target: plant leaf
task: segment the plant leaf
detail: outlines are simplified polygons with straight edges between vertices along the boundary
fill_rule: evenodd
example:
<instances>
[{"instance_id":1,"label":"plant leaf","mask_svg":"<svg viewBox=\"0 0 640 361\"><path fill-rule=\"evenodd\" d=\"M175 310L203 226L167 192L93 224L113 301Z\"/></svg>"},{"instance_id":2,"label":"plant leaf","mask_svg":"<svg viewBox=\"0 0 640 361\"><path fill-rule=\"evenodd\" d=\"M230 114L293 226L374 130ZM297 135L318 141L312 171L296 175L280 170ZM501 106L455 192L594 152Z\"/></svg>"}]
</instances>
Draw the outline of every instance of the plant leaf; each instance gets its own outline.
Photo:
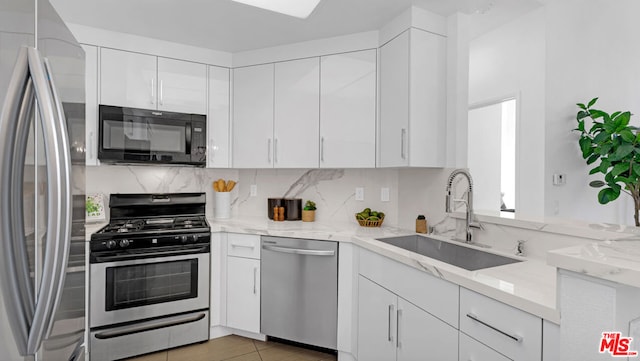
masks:
<instances>
[{"instance_id":1,"label":"plant leaf","mask_svg":"<svg viewBox=\"0 0 640 361\"><path fill-rule=\"evenodd\" d=\"M577 113L576 118L579 122L580 121L585 118L588 117L589 117L589 113L587 112L588 111L582 110Z\"/></svg>"},{"instance_id":2,"label":"plant leaf","mask_svg":"<svg viewBox=\"0 0 640 361\"><path fill-rule=\"evenodd\" d=\"M622 129L621 131L620 129L620 135L624 141L629 142L627 143L632 143L635 141L636 137L630 130L626 129Z\"/></svg>"},{"instance_id":3,"label":"plant leaf","mask_svg":"<svg viewBox=\"0 0 640 361\"><path fill-rule=\"evenodd\" d=\"M611 143L607 143L607 144L602 145L599 151L600 156L601 155L605 155L608 154L613 146Z\"/></svg>"},{"instance_id":4,"label":"plant leaf","mask_svg":"<svg viewBox=\"0 0 640 361\"><path fill-rule=\"evenodd\" d=\"M615 191L614 189L610 188L603 188L598 194L598 199L599 203L604 204L606 204L616 199L617 199L620 194L620 191Z\"/></svg>"},{"instance_id":5,"label":"plant leaf","mask_svg":"<svg viewBox=\"0 0 640 361\"><path fill-rule=\"evenodd\" d=\"M586 110L586 106L582 103L577 103L576 105L581 109Z\"/></svg>"},{"instance_id":6,"label":"plant leaf","mask_svg":"<svg viewBox=\"0 0 640 361\"><path fill-rule=\"evenodd\" d=\"M583 158L585 158L589 156L589 152L591 149L592 144L592 140L588 137L581 137L579 141L579 143L581 150L583 154Z\"/></svg>"},{"instance_id":7,"label":"plant leaf","mask_svg":"<svg viewBox=\"0 0 640 361\"><path fill-rule=\"evenodd\" d=\"M634 146L631 144L623 144L618 147L614 153L611 158L616 158L614 159L610 159L613 161L622 159L630 154L634 151Z\"/></svg>"},{"instance_id":8,"label":"plant leaf","mask_svg":"<svg viewBox=\"0 0 640 361\"><path fill-rule=\"evenodd\" d=\"M611 165L610 161L607 159L603 159L600 164L599 168L602 173L606 173L608 169Z\"/></svg>"},{"instance_id":9,"label":"plant leaf","mask_svg":"<svg viewBox=\"0 0 640 361\"><path fill-rule=\"evenodd\" d=\"M629 169L629 163L625 162L621 163L619 163L615 165L611 171L611 172L615 178L616 177L628 171Z\"/></svg>"},{"instance_id":10,"label":"plant leaf","mask_svg":"<svg viewBox=\"0 0 640 361\"><path fill-rule=\"evenodd\" d=\"M605 131L602 131L595 136L593 140L594 143L599 144L610 138L610 134Z\"/></svg>"},{"instance_id":11,"label":"plant leaf","mask_svg":"<svg viewBox=\"0 0 640 361\"><path fill-rule=\"evenodd\" d=\"M640 177L640 164L634 164L633 171L633 172L637 179L638 178Z\"/></svg>"},{"instance_id":12,"label":"plant leaf","mask_svg":"<svg viewBox=\"0 0 640 361\"><path fill-rule=\"evenodd\" d=\"M610 120L609 115L605 112L600 110L594 109L590 109L589 112L590 117L594 119L604 118L604 120Z\"/></svg>"},{"instance_id":13,"label":"plant leaf","mask_svg":"<svg viewBox=\"0 0 640 361\"><path fill-rule=\"evenodd\" d=\"M595 153L590 156L589 157L586 162L587 164L588 165L589 165L595 162L600 156L600 154Z\"/></svg>"},{"instance_id":14,"label":"plant leaf","mask_svg":"<svg viewBox=\"0 0 640 361\"><path fill-rule=\"evenodd\" d=\"M628 125L630 120L631 114L629 111L625 111L627 112L622 113L617 117L616 122L618 125L617 129L619 129L619 131L623 129Z\"/></svg>"},{"instance_id":15,"label":"plant leaf","mask_svg":"<svg viewBox=\"0 0 640 361\"><path fill-rule=\"evenodd\" d=\"M594 180L589 183L589 186L596 188L599 188L604 186L606 184L601 180Z\"/></svg>"},{"instance_id":16,"label":"plant leaf","mask_svg":"<svg viewBox=\"0 0 640 361\"><path fill-rule=\"evenodd\" d=\"M594 174L602 172L600 170L600 166L598 166L590 170L589 175L593 175Z\"/></svg>"},{"instance_id":17,"label":"plant leaf","mask_svg":"<svg viewBox=\"0 0 640 361\"><path fill-rule=\"evenodd\" d=\"M595 104L599 98L597 97L595 98L594 98L588 103L587 107L589 108Z\"/></svg>"}]
</instances>

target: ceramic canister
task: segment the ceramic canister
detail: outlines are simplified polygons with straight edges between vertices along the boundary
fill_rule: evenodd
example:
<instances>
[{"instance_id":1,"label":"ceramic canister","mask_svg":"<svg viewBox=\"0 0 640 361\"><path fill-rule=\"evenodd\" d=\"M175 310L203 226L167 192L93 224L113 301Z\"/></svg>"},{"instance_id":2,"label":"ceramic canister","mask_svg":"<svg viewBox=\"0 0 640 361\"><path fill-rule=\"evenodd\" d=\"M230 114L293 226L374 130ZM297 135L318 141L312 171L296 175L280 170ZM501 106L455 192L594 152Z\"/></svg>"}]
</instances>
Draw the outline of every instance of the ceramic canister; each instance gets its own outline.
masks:
<instances>
[{"instance_id":1,"label":"ceramic canister","mask_svg":"<svg viewBox=\"0 0 640 361\"><path fill-rule=\"evenodd\" d=\"M294 198L292 199L284 199L285 215L285 219L289 221L294 221L301 220L302 210L302 198Z\"/></svg>"}]
</instances>

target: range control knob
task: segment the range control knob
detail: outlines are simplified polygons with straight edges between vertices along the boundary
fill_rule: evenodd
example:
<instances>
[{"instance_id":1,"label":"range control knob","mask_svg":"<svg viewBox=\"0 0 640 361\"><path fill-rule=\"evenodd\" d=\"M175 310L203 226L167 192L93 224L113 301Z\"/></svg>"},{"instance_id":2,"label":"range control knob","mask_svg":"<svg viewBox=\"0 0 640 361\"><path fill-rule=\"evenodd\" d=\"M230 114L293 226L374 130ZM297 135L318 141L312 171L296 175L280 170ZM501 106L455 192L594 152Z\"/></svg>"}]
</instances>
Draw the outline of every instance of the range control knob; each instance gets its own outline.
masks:
<instances>
[{"instance_id":1,"label":"range control knob","mask_svg":"<svg viewBox=\"0 0 640 361\"><path fill-rule=\"evenodd\" d=\"M180 239L182 243L187 243L188 241L188 236L184 235L180 236Z\"/></svg>"},{"instance_id":2,"label":"range control knob","mask_svg":"<svg viewBox=\"0 0 640 361\"><path fill-rule=\"evenodd\" d=\"M199 237L199 235L192 235L192 242L196 243L198 241Z\"/></svg>"},{"instance_id":3,"label":"range control knob","mask_svg":"<svg viewBox=\"0 0 640 361\"><path fill-rule=\"evenodd\" d=\"M122 248L128 247L130 245L130 241L126 239L124 239L119 241L119 246Z\"/></svg>"},{"instance_id":4,"label":"range control knob","mask_svg":"<svg viewBox=\"0 0 640 361\"><path fill-rule=\"evenodd\" d=\"M116 241L114 240L109 240L105 242L105 245L107 249L112 249L116 247L117 245Z\"/></svg>"}]
</instances>

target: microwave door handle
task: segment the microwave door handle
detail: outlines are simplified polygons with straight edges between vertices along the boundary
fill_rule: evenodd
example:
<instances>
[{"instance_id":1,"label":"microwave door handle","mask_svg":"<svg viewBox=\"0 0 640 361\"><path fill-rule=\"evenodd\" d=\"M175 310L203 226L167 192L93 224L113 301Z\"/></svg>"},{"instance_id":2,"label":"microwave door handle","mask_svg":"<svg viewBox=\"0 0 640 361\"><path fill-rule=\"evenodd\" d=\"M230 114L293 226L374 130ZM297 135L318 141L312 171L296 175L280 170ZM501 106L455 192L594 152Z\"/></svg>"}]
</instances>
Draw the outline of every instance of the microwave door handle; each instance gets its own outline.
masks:
<instances>
[{"instance_id":1,"label":"microwave door handle","mask_svg":"<svg viewBox=\"0 0 640 361\"><path fill-rule=\"evenodd\" d=\"M29 299L25 299L23 290L30 290L31 282L25 283L29 278L29 274L18 275L21 269L16 264L16 254L26 254L23 249L16 251L15 247L24 249L26 245L20 239L15 237L15 231L12 216L21 210L22 203L14 204L15 197L0 197L0 237L2 237L0 244L0 276L2 280L0 284L0 290L3 294L6 313L18 351L22 357L27 355L27 343L30 323L32 319L30 315L33 307L29 305ZM27 48L23 47L19 51L13 73L8 88L4 104L0 111L0 189L5 195L14 193L13 173L15 161L15 143L20 119L31 119L24 111L27 104L33 102L29 99L33 94L29 88L28 55Z\"/></svg>"},{"instance_id":2,"label":"microwave door handle","mask_svg":"<svg viewBox=\"0 0 640 361\"><path fill-rule=\"evenodd\" d=\"M29 48L29 68L34 83L43 132L47 177L47 201L46 239L44 245L44 260L42 270L42 279L39 288L33 322L32 322L27 345L27 352L33 355L40 347L42 342L50 333L53 323L53 316L61 297L64 282L70 242L71 200L71 168L69 140L66 131L66 123L60 99L57 94L48 62L41 57L37 50Z\"/></svg>"},{"instance_id":3,"label":"microwave door handle","mask_svg":"<svg viewBox=\"0 0 640 361\"><path fill-rule=\"evenodd\" d=\"M185 125L185 126L186 152L185 154L190 155L191 155L192 137L192 125L193 124L189 123Z\"/></svg>"}]
</instances>

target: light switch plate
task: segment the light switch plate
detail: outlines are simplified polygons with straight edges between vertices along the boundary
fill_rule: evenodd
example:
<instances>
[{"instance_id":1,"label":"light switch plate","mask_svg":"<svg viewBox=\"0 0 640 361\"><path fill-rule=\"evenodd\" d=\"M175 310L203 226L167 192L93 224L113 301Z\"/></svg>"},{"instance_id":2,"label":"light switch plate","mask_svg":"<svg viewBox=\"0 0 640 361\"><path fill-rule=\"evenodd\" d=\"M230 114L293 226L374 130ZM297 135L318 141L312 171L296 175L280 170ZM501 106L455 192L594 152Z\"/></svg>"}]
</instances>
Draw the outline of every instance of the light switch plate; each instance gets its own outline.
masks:
<instances>
[{"instance_id":1,"label":"light switch plate","mask_svg":"<svg viewBox=\"0 0 640 361\"><path fill-rule=\"evenodd\" d=\"M253 184L251 185L250 186L250 196L252 197L256 197L257 195L257 185Z\"/></svg>"},{"instance_id":2,"label":"light switch plate","mask_svg":"<svg viewBox=\"0 0 640 361\"><path fill-rule=\"evenodd\" d=\"M389 198L390 196L388 187L382 187L380 196L381 198L380 200L383 202L389 202L390 200Z\"/></svg>"},{"instance_id":3,"label":"light switch plate","mask_svg":"<svg viewBox=\"0 0 640 361\"><path fill-rule=\"evenodd\" d=\"M355 192L355 200L360 201L364 201L364 188L362 187L356 187Z\"/></svg>"}]
</instances>

